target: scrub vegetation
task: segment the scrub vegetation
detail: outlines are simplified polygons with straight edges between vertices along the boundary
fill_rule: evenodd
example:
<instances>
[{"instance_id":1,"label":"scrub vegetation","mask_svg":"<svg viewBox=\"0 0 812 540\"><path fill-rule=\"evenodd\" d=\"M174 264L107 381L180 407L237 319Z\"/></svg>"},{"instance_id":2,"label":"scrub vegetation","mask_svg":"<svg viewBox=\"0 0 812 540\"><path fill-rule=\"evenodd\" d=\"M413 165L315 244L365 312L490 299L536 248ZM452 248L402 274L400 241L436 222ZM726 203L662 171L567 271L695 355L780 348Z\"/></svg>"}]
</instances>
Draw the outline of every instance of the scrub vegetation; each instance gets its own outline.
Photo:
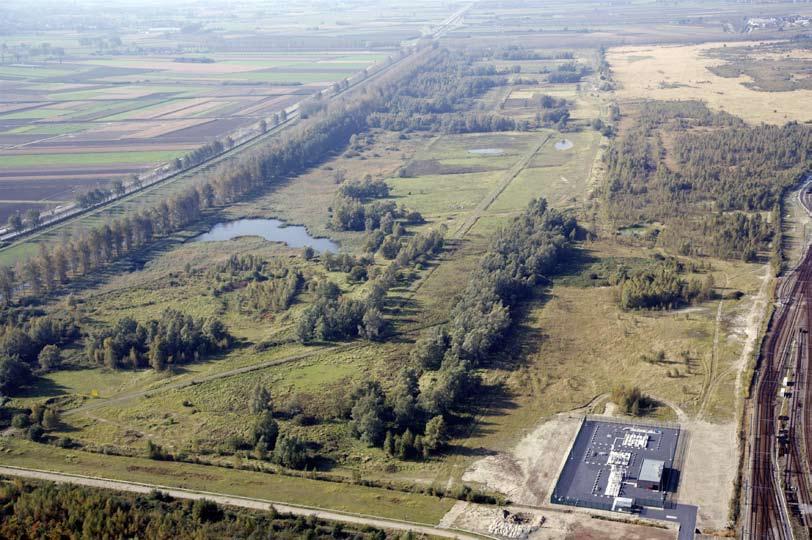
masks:
<instances>
[{"instance_id":1,"label":"scrub vegetation","mask_svg":"<svg viewBox=\"0 0 812 540\"><path fill-rule=\"evenodd\" d=\"M397 7L386 18L362 1L316 17L305 2L261 11L235 3L233 18L197 13L198 23L154 33L55 30L50 46L23 47L15 37L4 50L0 72L18 96L37 89L31 109L0 102L0 162L16 169L59 162L32 138L85 141L98 123L140 125L141 152L99 150L89 143L70 160L117 169L130 158L166 159L171 180L131 191L138 179L118 171L68 197L88 212L42 229L42 207L9 214L9 228L26 234L0 252L0 451L9 465L200 489L434 524L459 500L485 505L523 503L524 486L467 480L475 462L508 461L528 432L564 413L605 412L729 428L734 421L742 359L753 344L770 276L783 268L782 222L785 202L810 166L811 127L799 121L760 124L697 98L670 78L651 100L635 100L629 70L646 70L664 54L652 40L654 19L668 25L672 41L721 39L746 7L595 5L588 9L556 0L534 11L520 4L484 1L455 14L433 2ZM47 522L66 535L77 534L60 515L98 515L91 534L176 536L385 537L387 532L147 496L113 495L102 517L95 489L6 482L0 501L8 536ZM226 241L197 241L202 232L246 218L276 220L305 227L312 237L328 237L340 247L334 253L246 236ZM734 68L753 77L760 93L804 90L783 88L755 56L791 51L714 47L709 54L726 61L704 74L731 82ZM231 130L250 125L256 137L241 145ZM161 142L176 131L190 138L182 149ZM201 136L199 118L229 130ZM725 519L710 513L706 523L723 528ZM620 44L653 51L622 52ZM687 469L688 486L702 475ZM102 104L99 91L117 95Z\"/></svg>"}]
</instances>

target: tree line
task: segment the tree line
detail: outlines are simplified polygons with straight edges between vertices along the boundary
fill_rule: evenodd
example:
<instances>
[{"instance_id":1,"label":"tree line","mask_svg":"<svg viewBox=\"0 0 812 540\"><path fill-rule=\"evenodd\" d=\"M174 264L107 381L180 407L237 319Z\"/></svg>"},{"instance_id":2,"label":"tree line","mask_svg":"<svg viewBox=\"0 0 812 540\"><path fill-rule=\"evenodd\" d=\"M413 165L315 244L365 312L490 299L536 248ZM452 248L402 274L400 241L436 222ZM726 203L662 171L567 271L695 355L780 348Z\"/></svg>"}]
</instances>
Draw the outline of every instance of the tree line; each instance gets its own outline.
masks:
<instances>
[{"instance_id":1,"label":"tree line","mask_svg":"<svg viewBox=\"0 0 812 540\"><path fill-rule=\"evenodd\" d=\"M369 125L393 131L438 131L446 133L460 133L517 130L521 126L514 119L495 114L468 110L471 100L482 95L490 89L507 84L507 79L499 74L493 66L475 66L478 55L442 50L437 57L414 77L407 79L393 91L383 105L369 116Z\"/></svg>"},{"instance_id":2,"label":"tree line","mask_svg":"<svg viewBox=\"0 0 812 540\"><path fill-rule=\"evenodd\" d=\"M61 538L130 538L177 539L192 540L214 538L277 538L283 540L291 540L303 538L381 540L392 537L382 530L367 526L361 527L309 517L278 513L273 509L262 511L224 507L206 499L180 500L158 491L147 494L136 494L72 485L13 479L5 479L0 487L0 536L4 538L32 539L41 538L44 530L49 536Z\"/></svg>"},{"instance_id":3,"label":"tree line","mask_svg":"<svg viewBox=\"0 0 812 540\"><path fill-rule=\"evenodd\" d=\"M78 324L70 317L43 316L11 320L7 320L5 325L0 328L0 394L13 394L31 381L34 373L50 371L59 367L61 360L61 349L75 342L80 337Z\"/></svg>"},{"instance_id":4,"label":"tree line","mask_svg":"<svg viewBox=\"0 0 812 540\"><path fill-rule=\"evenodd\" d=\"M447 426L451 412L474 391L478 383L475 370L504 338L511 324L510 309L529 295L535 285L546 280L569 248L577 233L577 224L573 218L548 207L544 199L532 201L524 212L498 231L470 278L466 287L451 310L448 324L433 327L423 332L413 347L409 361L388 389L373 381L358 387L349 400L353 404L348 412L354 434L369 445L382 447L387 453L406 459L426 457L443 446L448 437Z\"/></svg>"},{"instance_id":5,"label":"tree line","mask_svg":"<svg viewBox=\"0 0 812 540\"><path fill-rule=\"evenodd\" d=\"M411 236L403 243L398 237L395 252L390 258L394 260L383 271L376 274L366 286L366 295L360 299L350 297L343 294L339 286L328 280L323 280L312 283L314 301L307 307L298 321L296 331L298 339L304 343L315 341L334 341L350 339L358 337L373 340L384 338L387 325L384 314L387 291L401 279L401 270L418 262L423 262L437 255L443 249L445 228L434 229ZM350 271L358 273L358 265L352 265ZM332 264L337 258L328 258L326 264ZM369 277L365 269L364 276ZM387 240L394 236L388 235Z\"/></svg>"}]
</instances>

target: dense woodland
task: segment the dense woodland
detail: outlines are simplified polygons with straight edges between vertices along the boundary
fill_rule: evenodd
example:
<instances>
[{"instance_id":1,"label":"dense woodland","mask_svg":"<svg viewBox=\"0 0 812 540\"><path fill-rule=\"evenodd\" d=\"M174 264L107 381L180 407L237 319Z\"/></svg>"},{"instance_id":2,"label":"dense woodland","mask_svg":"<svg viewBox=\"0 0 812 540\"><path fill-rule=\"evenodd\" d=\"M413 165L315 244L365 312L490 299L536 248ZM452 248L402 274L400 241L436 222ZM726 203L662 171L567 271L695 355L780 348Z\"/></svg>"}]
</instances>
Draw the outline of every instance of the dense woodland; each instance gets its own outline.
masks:
<instances>
[{"instance_id":1,"label":"dense woodland","mask_svg":"<svg viewBox=\"0 0 812 540\"><path fill-rule=\"evenodd\" d=\"M494 66L475 66L474 62L479 59L479 55L444 51L436 61L428 65L415 77L407 80L394 91L382 107L368 118L370 126L397 131L438 131L444 133L462 133L525 130L554 124L564 128L570 118L567 101L551 98L539 99L535 122L519 121L506 116L472 110L470 102L493 88L508 84L507 73L497 71Z\"/></svg>"},{"instance_id":2,"label":"dense woodland","mask_svg":"<svg viewBox=\"0 0 812 540\"><path fill-rule=\"evenodd\" d=\"M383 238L380 249L384 258L393 260L365 286L366 295L361 299L346 297L336 284L325 280L317 282L313 285L315 299L306 309L298 321L296 331L298 339L303 342L344 340L359 337L374 340L383 338L387 327L384 315L387 290L403 279L402 270L416 263L422 264L437 255L443 249L445 229L433 229L408 237L403 237L391 230ZM371 256L356 260L350 256L341 255L326 257L324 264L331 268L340 267L349 272L351 280L367 281L370 276L368 270L358 264L364 260L371 261Z\"/></svg>"},{"instance_id":3,"label":"dense woodland","mask_svg":"<svg viewBox=\"0 0 812 540\"><path fill-rule=\"evenodd\" d=\"M74 539L87 538L129 538L176 539L262 538L295 539L303 538L360 539L376 539L395 538L384 531L369 527L360 528L335 522L328 522L311 517L297 517L272 510L266 512L243 509L226 508L208 500L179 500L158 491L145 495L132 494L77 486L5 479L0 487L0 537L21 539L56 538Z\"/></svg>"},{"instance_id":4,"label":"dense woodland","mask_svg":"<svg viewBox=\"0 0 812 540\"><path fill-rule=\"evenodd\" d=\"M647 267L631 272L623 271L613 278L617 283L619 291L619 301L622 308L626 310L641 309L671 309L683 306L695 301L704 301L710 299L714 293L713 288L714 284L712 274L707 274L703 280L697 279L686 280L682 276L686 271L682 263L674 259L663 262L659 262Z\"/></svg>"},{"instance_id":5,"label":"dense woodland","mask_svg":"<svg viewBox=\"0 0 812 540\"><path fill-rule=\"evenodd\" d=\"M61 361L61 349L76 342L80 336L78 323L71 318L31 315L31 312L19 311L13 320L7 320L5 325L0 329L0 394L11 394L30 382L34 373L51 371L59 368Z\"/></svg>"},{"instance_id":6,"label":"dense woodland","mask_svg":"<svg viewBox=\"0 0 812 540\"><path fill-rule=\"evenodd\" d=\"M129 317L122 318L114 326L91 333L85 340L86 355L91 362L111 368L120 368L127 367L133 369L148 367L160 372L170 366L198 361L211 354L228 349L231 345L232 338L224 324L216 318L204 320L195 318L172 309L166 309L159 318L140 323Z\"/></svg>"},{"instance_id":7,"label":"dense woodland","mask_svg":"<svg viewBox=\"0 0 812 540\"><path fill-rule=\"evenodd\" d=\"M783 126L762 125L750 126L727 113L714 113L698 102L654 102L641 105L637 111L629 112L633 117L631 124L615 142L605 157L608 170L606 192L610 217L620 226L644 222L665 224L654 238L658 244L683 254L696 254L753 260L760 251L767 250L775 234L782 196L812 164L812 126L790 123Z\"/></svg>"}]
</instances>

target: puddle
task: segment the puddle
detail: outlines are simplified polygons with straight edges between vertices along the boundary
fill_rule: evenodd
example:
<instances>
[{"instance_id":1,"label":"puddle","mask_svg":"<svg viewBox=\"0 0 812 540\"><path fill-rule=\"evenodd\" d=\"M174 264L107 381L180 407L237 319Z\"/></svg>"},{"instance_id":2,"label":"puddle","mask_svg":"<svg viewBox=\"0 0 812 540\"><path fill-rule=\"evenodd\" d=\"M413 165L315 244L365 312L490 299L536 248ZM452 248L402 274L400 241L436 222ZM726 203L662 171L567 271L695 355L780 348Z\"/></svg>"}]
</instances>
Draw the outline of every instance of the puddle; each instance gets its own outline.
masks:
<instances>
[{"instance_id":1,"label":"puddle","mask_svg":"<svg viewBox=\"0 0 812 540\"><path fill-rule=\"evenodd\" d=\"M482 148L478 149L471 149L466 152L471 154L482 155L500 155L504 154L504 150L500 148Z\"/></svg>"},{"instance_id":2,"label":"puddle","mask_svg":"<svg viewBox=\"0 0 812 540\"><path fill-rule=\"evenodd\" d=\"M338 244L327 238L315 238L309 235L305 227L296 225L287 225L282 221L274 219L242 219L233 221L220 223L216 225L208 232L195 237L193 241L223 241L246 236L257 236L270 241L282 242L291 247L300 247L311 246L316 252L336 252L340 249Z\"/></svg>"},{"instance_id":3,"label":"puddle","mask_svg":"<svg viewBox=\"0 0 812 540\"><path fill-rule=\"evenodd\" d=\"M555 143L555 149L560 151L567 150L573 147L574 145L571 140L566 139L562 139Z\"/></svg>"}]
</instances>

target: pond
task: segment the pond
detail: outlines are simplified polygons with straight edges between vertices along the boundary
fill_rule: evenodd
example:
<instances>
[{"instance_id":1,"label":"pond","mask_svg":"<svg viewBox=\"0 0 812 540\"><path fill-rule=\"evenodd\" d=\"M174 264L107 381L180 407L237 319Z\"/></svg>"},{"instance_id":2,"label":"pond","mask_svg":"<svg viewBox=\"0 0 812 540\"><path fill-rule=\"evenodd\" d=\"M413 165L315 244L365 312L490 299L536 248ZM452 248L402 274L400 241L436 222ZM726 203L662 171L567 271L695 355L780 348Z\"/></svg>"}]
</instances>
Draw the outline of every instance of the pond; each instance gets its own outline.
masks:
<instances>
[{"instance_id":1,"label":"pond","mask_svg":"<svg viewBox=\"0 0 812 540\"><path fill-rule=\"evenodd\" d=\"M288 225L282 221L274 219L266 219L252 218L220 223L216 225L208 232L195 237L193 241L221 241L248 236L257 236L270 241L282 242L291 247L300 247L311 246L316 252L336 252L340 249L338 244L327 238L313 238L307 231L305 227L296 225Z\"/></svg>"},{"instance_id":2,"label":"pond","mask_svg":"<svg viewBox=\"0 0 812 540\"><path fill-rule=\"evenodd\" d=\"M573 147L574 146L573 142L567 139L562 139L555 143L555 149L560 151L567 150Z\"/></svg>"},{"instance_id":3,"label":"pond","mask_svg":"<svg viewBox=\"0 0 812 540\"><path fill-rule=\"evenodd\" d=\"M472 154L481 155L500 155L504 154L504 150L500 148L480 148L478 149L468 149L468 153Z\"/></svg>"}]
</instances>

